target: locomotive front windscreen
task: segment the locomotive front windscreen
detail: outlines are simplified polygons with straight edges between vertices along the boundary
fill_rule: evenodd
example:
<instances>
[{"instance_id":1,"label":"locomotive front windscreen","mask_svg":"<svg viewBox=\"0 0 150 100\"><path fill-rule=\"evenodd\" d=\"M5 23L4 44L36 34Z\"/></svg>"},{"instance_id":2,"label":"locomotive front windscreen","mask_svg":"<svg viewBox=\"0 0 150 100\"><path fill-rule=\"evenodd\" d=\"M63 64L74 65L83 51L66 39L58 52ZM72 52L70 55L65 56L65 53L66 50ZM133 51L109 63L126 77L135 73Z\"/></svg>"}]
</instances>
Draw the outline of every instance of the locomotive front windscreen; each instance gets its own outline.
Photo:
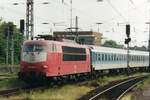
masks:
<instances>
[{"instance_id":1,"label":"locomotive front windscreen","mask_svg":"<svg viewBox=\"0 0 150 100\"><path fill-rule=\"evenodd\" d=\"M25 45L23 48L23 52L41 52L46 51L46 47L47 49L46 45L35 44L31 44L29 45Z\"/></svg>"},{"instance_id":2,"label":"locomotive front windscreen","mask_svg":"<svg viewBox=\"0 0 150 100\"><path fill-rule=\"evenodd\" d=\"M42 62L46 61L47 55L47 51L46 53L47 47L48 46L41 44L25 44L23 47L22 57L22 61L24 61L29 63L33 63Z\"/></svg>"}]
</instances>

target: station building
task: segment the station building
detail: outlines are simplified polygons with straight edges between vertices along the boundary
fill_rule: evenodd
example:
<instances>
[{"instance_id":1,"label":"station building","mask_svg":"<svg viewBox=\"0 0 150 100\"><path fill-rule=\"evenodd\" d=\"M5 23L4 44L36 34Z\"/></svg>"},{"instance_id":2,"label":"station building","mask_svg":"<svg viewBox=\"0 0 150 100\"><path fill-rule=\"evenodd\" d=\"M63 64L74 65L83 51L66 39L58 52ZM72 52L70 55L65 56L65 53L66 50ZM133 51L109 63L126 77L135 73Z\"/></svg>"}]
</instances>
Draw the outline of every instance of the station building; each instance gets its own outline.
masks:
<instances>
[{"instance_id":1,"label":"station building","mask_svg":"<svg viewBox=\"0 0 150 100\"><path fill-rule=\"evenodd\" d=\"M54 33L53 31L53 36L58 39L63 39L76 40L80 43L82 44L95 45L99 45L97 46L101 45L102 33L90 31L80 31L76 32L74 31L70 32L60 31L55 31Z\"/></svg>"}]
</instances>

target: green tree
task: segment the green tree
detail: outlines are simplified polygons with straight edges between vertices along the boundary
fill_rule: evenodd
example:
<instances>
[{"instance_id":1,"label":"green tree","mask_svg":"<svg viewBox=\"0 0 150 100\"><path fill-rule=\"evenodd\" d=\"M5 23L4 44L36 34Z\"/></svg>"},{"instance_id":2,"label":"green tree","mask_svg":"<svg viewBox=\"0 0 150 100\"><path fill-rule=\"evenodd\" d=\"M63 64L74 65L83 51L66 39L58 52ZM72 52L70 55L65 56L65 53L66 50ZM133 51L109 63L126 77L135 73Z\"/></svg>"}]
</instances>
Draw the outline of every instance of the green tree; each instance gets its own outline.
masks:
<instances>
[{"instance_id":1,"label":"green tree","mask_svg":"<svg viewBox=\"0 0 150 100\"><path fill-rule=\"evenodd\" d=\"M111 40L106 40L104 44L103 45L104 47L108 47L117 48L118 46L116 42L117 41Z\"/></svg>"},{"instance_id":2,"label":"green tree","mask_svg":"<svg viewBox=\"0 0 150 100\"><path fill-rule=\"evenodd\" d=\"M12 33L15 33L11 36L14 38L14 62L15 64L19 64L19 61L21 46L23 38L23 36L24 35L20 34L19 29L17 29L15 25L11 22L3 22L1 19L0 21L0 64L5 64L6 62L6 35L5 37L6 29L7 29L9 25L13 25L14 26L13 28L14 32ZM10 64L11 55L10 57L11 51L10 47L11 45L11 39L9 36L9 62Z\"/></svg>"}]
</instances>

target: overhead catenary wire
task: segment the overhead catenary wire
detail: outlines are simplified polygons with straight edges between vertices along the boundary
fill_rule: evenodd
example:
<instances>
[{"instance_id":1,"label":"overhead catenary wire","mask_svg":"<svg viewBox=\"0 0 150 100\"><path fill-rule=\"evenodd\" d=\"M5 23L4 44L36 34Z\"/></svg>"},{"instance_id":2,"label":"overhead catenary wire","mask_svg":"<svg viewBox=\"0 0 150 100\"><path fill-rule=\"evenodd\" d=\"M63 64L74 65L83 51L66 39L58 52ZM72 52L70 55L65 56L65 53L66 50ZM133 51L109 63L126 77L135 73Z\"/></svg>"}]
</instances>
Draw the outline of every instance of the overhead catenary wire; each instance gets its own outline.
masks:
<instances>
[{"instance_id":1,"label":"overhead catenary wire","mask_svg":"<svg viewBox=\"0 0 150 100\"><path fill-rule=\"evenodd\" d=\"M113 5L112 4L110 1L111 0L106 0L109 1L109 5L110 3L112 8L113 6L113 8L117 13L121 18L122 16L122 19L126 20L121 12ZM55 23L55 22L49 19L41 17L36 17L37 19L41 19L47 21L51 23ZM103 21L102 19L102 21L104 24L109 23L111 23L112 19L112 18L109 20L107 19ZM59 4L60 6L60 2L58 2L55 0L46 0L52 3L56 2L55 3L55 4ZM85 12L83 11L79 10L81 11L77 10L77 8L72 8L75 10L81 13L82 14L87 14L82 12ZM68 5L68 10L70 5L65 2L64 3L67 7ZM87 19L87 17L84 19L83 17L82 20L88 20L87 21L90 19ZM35 4L36 3L38 2L38 4L40 0L36 0ZM20 1L22 3L24 2L22 1L24 0ZM93 19L94 17L90 15ZM18 11L17 13L19 14ZM10 10L12 10L11 8ZM14 10L13 12L15 12ZM116 19L115 17L114 19ZM65 0L63 0L63 1L64 1ZM7 2L8 2L8 1L7 0ZM17 11L17 10L16 9L16 11ZM125 20L125 22L126 22L126 21ZM94 25L94 22L93 23ZM91 25L90 24L90 26L91 26Z\"/></svg>"}]
</instances>

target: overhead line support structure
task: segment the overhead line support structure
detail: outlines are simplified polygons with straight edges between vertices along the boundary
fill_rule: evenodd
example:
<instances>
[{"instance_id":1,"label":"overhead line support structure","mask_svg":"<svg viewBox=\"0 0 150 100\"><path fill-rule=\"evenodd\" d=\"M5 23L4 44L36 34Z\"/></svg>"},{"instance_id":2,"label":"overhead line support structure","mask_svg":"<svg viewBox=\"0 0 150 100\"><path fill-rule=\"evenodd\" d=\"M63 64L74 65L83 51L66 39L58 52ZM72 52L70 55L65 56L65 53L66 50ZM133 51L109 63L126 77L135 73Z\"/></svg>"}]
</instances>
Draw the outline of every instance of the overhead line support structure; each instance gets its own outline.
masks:
<instances>
[{"instance_id":1,"label":"overhead line support structure","mask_svg":"<svg viewBox=\"0 0 150 100\"><path fill-rule=\"evenodd\" d=\"M31 39L32 41L34 37L34 5L32 4L34 4L33 0L27 0L26 6L27 4L26 13L26 39L29 40Z\"/></svg>"},{"instance_id":2,"label":"overhead line support structure","mask_svg":"<svg viewBox=\"0 0 150 100\"><path fill-rule=\"evenodd\" d=\"M149 57L149 72L150 70L150 22L145 23L149 25L149 36L148 45Z\"/></svg>"}]
</instances>

